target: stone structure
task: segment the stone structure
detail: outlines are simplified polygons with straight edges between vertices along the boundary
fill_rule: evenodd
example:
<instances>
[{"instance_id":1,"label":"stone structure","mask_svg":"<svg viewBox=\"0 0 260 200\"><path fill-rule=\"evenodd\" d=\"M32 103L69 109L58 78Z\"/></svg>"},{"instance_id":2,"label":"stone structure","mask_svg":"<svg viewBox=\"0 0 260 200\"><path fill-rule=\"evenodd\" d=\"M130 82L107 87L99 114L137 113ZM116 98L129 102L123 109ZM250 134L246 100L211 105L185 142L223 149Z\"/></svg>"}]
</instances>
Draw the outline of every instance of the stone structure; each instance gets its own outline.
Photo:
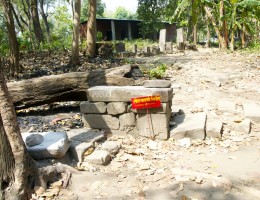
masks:
<instances>
[{"instance_id":1,"label":"stone structure","mask_svg":"<svg viewBox=\"0 0 260 200\"><path fill-rule=\"evenodd\" d=\"M173 95L173 92L171 88L156 88L140 86L99 86L90 88L87 92L88 102L82 102L80 106L83 121L85 126L89 128L100 129L105 129L137 132L140 135L147 137L162 139L167 139L169 136L169 122L171 114L171 103ZM161 107L148 109L148 115L146 109L132 109L131 104L131 98L135 97L150 96L154 95L160 95L161 101Z\"/></svg>"}]
</instances>

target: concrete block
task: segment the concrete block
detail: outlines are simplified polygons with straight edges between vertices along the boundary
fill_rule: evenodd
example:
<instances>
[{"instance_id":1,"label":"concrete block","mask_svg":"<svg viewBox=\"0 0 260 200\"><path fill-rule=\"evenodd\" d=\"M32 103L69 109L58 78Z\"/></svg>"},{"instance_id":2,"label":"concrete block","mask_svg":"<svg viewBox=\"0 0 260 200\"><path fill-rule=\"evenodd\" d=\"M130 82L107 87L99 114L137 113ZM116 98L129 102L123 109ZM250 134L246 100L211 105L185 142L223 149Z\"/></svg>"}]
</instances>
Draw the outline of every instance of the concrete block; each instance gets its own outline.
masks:
<instances>
[{"instance_id":1,"label":"concrete block","mask_svg":"<svg viewBox=\"0 0 260 200\"><path fill-rule=\"evenodd\" d=\"M147 88L170 88L171 86L171 81L167 80L148 80L144 81L144 82L143 86Z\"/></svg>"},{"instance_id":2,"label":"concrete block","mask_svg":"<svg viewBox=\"0 0 260 200\"><path fill-rule=\"evenodd\" d=\"M121 114L126 112L127 108L127 103L123 102L111 102L107 104L107 110L108 114L115 115Z\"/></svg>"},{"instance_id":3,"label":"concrete block","mask_svg":"<svg viewBox=\"0 0 260 200\"><path fill-rule=\"evenodd\" d=\"M90 102L92 101L111 102L115 102L113 101L120 102L130 102L132 97L149 96L156 95L160 95L161 99L161 102L167 102L171 100L172 100L173 94L173 90L170 88L146 88L142 86L94 86L96 87L89 88L87 91L87 97Z\"/></svg>"},{"instance_id":4,"label":"concrete block","mask_svg":"<svg viewBox=\"0 0 260 200\"><path fill-rule=\"evenodd\" d=\"M228 112L235 113L236 111L236 103L228 100L227 100L222 99L218 101L218 110L224 112Z\"/></svg>"},{"instance_id":5,"label":"concrete block","mask_svg":"<svg viewBox=\"0 0 260 200\"><path fill-rule=\"evenodd\" d=\"M106 104L103 102L98 102L92 103L85 101L86 102L81 102L80 105L80 109L81 113L85 113L90 114L100 113L101 114L106 112Z\"/></svg>"},{"instance_id":6,"label":"concrete block","mask_svg":"<svg viewBox=\"0 0 260 200\"><path fill-rule=\"evenodd\" d=\"M119 128L119 119L115 117L113 117L109 115L90 114L84 114L82 119L85 127L97 129L107 129L118 130Z\"/></svg>"},{"instance_id":7,"label":"concrete block","mask_svg":"<svg viewBox=\"0 0 260 200\"><path fill-rule=\"evenodd\" d=\"M166 114L137 114L137 119L136 124L137 130L139 135L151 138L152 137L153 138L154 137L158 139L168 139L169 135L169 119Z\"/></svg>"},{"instance_id":8,"label":"concrete block","mask_svg":"<svg viewBox=\"0 0 260 200\"><path fill-rule=\"evenodd\" d=\"M187 116L183 114L184 115L179 115L173 120L175 121L177 125L170 131L170 136L175 139L179 139L187 137L193 139L204 139L205 137L205 130L206 118L206 114L204 113L195 113L197 114L187 115Z\"/></svg>"},{"instance_id":9,"label":"concrete block","mask_svg":"<svg viewBox=\"0 0 260 200\"><path fill-rule=\"evenodd\" d=\"M29 147L27 145L27 150L30 155L34 158L37 159L56 158L61 158L65 155L71 144L66 133L64 132L44 132L40 133L23 133L22 135L24 142L28 136L32 134L39 134L43 136L43 142L38 145L33 146Z\"/></svg>"},{"instance_id":10,"label":"concrete block","mask_svg":"<svg viewBox=\"0 0 260 200\"><path fill-rule=\"evenodd\" d=\"M171 114L170 104L169 102L167 103L161 103L161 107L159 108L152 108L148 109L148 113L153 114L158 114L169 113ZM147 113L147 110L145 109L132 109L132 112L137 113Z\"/></svg>"},{"instance_id":11,"label":"concrete block","mask_svg":"<svg viewBox=\"0 0 260 200\"><path fill-rule=\"evenodd\" d=\"M207 121L206 124L206 136L209 137L213 137L220 138L221 136L223 125L221 121L215 120L213 121Z\"/></svg>"},{"instance_id":12,"label":"concrete block","mask_svg":"<svg viewBox=\"0 0 260 200\"><path fill-rule=\"evenodd\" d=\"M244 116L247 118L251 119L253 122L260 123L260 105L255 103L245 103L244 105L243 103L244 112Z\"/></svg>"},{"instance_id":13,"label":"concrete block","mask_svg":"<svg viewBox=\"0 0 260 200\"><path fill-rule=\"evenodd\" d=\"M124 114L119 116L120 125L120 129L123 130L126 128L130 127L134 127L135 125L136 117L134 113L126 113Z\"/></svg>"},{"instance_id":14,"label":"concrete block","mask_svg":"<svg viewBox=\"0 0 260 200\"><path fill-rule=\"evenodd\" d=\"M115 155L119 150L121 148L121 144L120 146L119 142L111 141L106 141L102 144L101 149L104 150L108 151L111 155Z\"/></svg>"},{"instance_id":15,"label":"concrete block","mask_svg":"<svg viewBox=\"0 0 260 200\"><path fill-rule=\"evenodd\" d=\"M89 151L90 149L94 149L94 147L93 143L89 142L83 142L75 140L72 140L70 149L69 150L70 154L72 157L73 158L77 161L82 162L84 158L84 156L83 156L85 152Z\"/></svg>"},{"instance_id":16,"label":"concrete block","mask_svg":"<svg viewBox=\"0 0 260 200\"><path fill-rule=\"evenodd\" d=\"M84 162L88 162L92 164L102 165L106 165L110 162L111 158L110 153L108 151L104 150L95 150L93 153L88 156L87 156L84 158Z\"/></svg>"}]
</instances>

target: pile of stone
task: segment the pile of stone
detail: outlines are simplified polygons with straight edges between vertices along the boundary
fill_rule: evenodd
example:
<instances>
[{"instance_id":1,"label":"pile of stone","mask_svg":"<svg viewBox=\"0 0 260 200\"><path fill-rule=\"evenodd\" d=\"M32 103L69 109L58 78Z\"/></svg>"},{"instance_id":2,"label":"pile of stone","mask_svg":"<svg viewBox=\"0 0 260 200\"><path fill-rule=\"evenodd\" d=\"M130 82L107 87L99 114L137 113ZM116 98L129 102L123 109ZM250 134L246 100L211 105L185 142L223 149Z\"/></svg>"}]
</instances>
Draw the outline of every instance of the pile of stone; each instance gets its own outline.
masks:
<instances>
[{"instance_id":1,"label":"pile of stone","mask_svg":"<svg viewBox=\"0 0 260 200\"><path fill-rule=\"evenodd\" d=\"M114 56L113 55L113 47L112 43L98 43L97 42L96 47L97 54L101 56L102 57L106 57L106 58Z\"/></svg>"},{"instance_id":2,"label":"pile of stone","mask_svg":"<svg viewBox=\"0 0 260 200\"><path fill-rule=\"evenodd\" d=\"M81 103L80 108L82 115L82 117L85 127L96 129L108 129L114 131L118 130L126 132L130 131L139 135L151 138L165 139L169 139L169 123L171 115L171 104L173 95L173 91L170 87L171 85L169 81L161 80L152 80L144 83L144 86L99 86L88 89L87 94L88 101ZM131 104L131 98L146 96L153 96L155 95L159 95L161 100L161 108L143 109L132 109Z\"/></svg>"}]
</instances>

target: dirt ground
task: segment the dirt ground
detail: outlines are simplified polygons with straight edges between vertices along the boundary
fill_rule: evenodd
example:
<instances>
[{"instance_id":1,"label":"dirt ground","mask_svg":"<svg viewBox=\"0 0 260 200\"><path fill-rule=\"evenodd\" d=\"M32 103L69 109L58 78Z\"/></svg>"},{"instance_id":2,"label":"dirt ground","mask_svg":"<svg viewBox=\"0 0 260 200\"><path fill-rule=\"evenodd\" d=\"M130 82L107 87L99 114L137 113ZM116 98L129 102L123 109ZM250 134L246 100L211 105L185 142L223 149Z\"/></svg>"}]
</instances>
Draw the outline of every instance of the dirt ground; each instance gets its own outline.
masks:
<instances>
[{"instance_id":1,"label":"dirt ground","mask_svg":"<svg viewBox=\"0 0 260 200\"><path fill-rule=\"evenodd\" d=\"M107 200L132 199L162 200L175 199L220 200L224 199L231 200L254 200L260 198L260 149L259 145L260 135L260 124L256 121L251 121L251 132L247 134L238 133L229 127L229 122L238 118L243 118L241 113L217 112L217 102L222 99L234 102L240 107L245 103L260 103L260 55L256 53L251 54L238 52L233 53L221 52L216 49L200 49L196 51L187 51L153 57L137 58L130 58L129 60L145 67L155 63L165 63L169 66L165 78L172 81L172 86L175 94L172 101L172 112L177 114L180 110L186 114L206 112L209 118L213 116L222 121L224 125L222 139L208 138L204 140L193 140L183 145L172 139L165 141L153 140L123 133L111 135L108 140L121 142L121 148L118 153L107 166L87 166L85 170L72 175L68 189L60 189L58 197L50 197L46 199L76 199L80 200L97 199ZM22 132L29 131L40 131L51 130L55 128L50 125L53 119L63 116L71 122L65 121L55 130L70 130L82 128L78 106L76 102L74 108L62 112L42 115L20 115L18 118ZM199 102L202 106L194 106Z\"/></svg>"}]
</instances>

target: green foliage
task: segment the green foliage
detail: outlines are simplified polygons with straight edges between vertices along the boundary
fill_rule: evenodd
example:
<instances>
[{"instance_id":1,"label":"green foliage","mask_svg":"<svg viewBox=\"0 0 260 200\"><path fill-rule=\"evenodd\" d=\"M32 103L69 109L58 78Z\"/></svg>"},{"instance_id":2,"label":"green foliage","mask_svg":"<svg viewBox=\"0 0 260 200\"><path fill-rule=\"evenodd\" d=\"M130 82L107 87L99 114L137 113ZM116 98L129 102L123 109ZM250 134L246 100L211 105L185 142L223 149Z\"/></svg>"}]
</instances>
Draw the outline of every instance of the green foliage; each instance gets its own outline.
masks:
<instances>
[{"instance_id":1,"label":"green foliage","mask_svg":"<svg viewBox=\"0 0 260 200\"><path fill-rule=\"evenodd\" d=\"M165 64L162 64L158 65L158 66L154 68L149 71L149 77L152 79L162 79L164 76L167 69L167 65Z\"/></svg>"},{"instance_id":2,"label":"green foliage","mask_svg":"<svg viewBox=\"0 0 260 200\"><path fill-rule=\"evenodd\" d=\"M114 16L116 19L127 19L128 17L128 12L124 7L120 6L118 8L117 6Z\"/></svg>"},{"instance_id":3,"label":"green foliage","mask_svg":"<svg viewBox=\"0 0 260 200\"><path fill-rule=\"evenodd\" d=\"M80 21L86 21L88 18L88 13L89 1L87 0L82 0L81 13ZM106 5L104 5L106 4L100 1L102 0L97 0L97 9L96 16L97 18L101 18L104 17L104 13Z\"/></svg>"},{"instance_id":4,"label":"green foliage","mask_svg":"<svg viewBox=\"0 0 260 200\"><path fill-rule=\"evenodd\" d=\"M137 11L138 17L139 19L144 20L142 21L140 26L143 37L147 36L145 35L153 34L154 32L158 32L163 26L162 20L163 22L165 18L164 18L163 12L164 14L164 2L166 1L160 0L138 0L138 7Z\"/></svg>"},{"instance_id":5,"label":"green foliage","mask_svg":"<svg viewBox=\"0 0 260 200\"><path fill-rule=\"evenodd\" d=\"M3 19L4 18L0 17L0 45L1 43L0 48L0 56L4 56L8 53L9 49L8 40L6 33L7 33L6 27L3 21Z\"/></svg>"},{"instance_id":6,"label":"green foliage","mask_svg":"<svg viewBox=\"0 0 260 200\"><path fill-rule=\"evenodd\" d=\"M157 42L156 44L154 41L147 39L143 39L139 38L141 39L131 40L127 40L127 39L123 41L121 41L125 43L126 50L131 51L133 49L133 45L135 45L136 44L139 49L143 49L145 47L149 46L153 46L153 45L157 46Z\"/></svg>"},{"instance_id":7,"label":"green foliage","mask_svg":"<svg viewBox=\"0 0 260 200\"><path fill-rule=\"evenodd\" d=\"M97 41L102 41L103 40L103 36L102 32L98 31L97 34Z\"/></svg>"}]
</instances>

